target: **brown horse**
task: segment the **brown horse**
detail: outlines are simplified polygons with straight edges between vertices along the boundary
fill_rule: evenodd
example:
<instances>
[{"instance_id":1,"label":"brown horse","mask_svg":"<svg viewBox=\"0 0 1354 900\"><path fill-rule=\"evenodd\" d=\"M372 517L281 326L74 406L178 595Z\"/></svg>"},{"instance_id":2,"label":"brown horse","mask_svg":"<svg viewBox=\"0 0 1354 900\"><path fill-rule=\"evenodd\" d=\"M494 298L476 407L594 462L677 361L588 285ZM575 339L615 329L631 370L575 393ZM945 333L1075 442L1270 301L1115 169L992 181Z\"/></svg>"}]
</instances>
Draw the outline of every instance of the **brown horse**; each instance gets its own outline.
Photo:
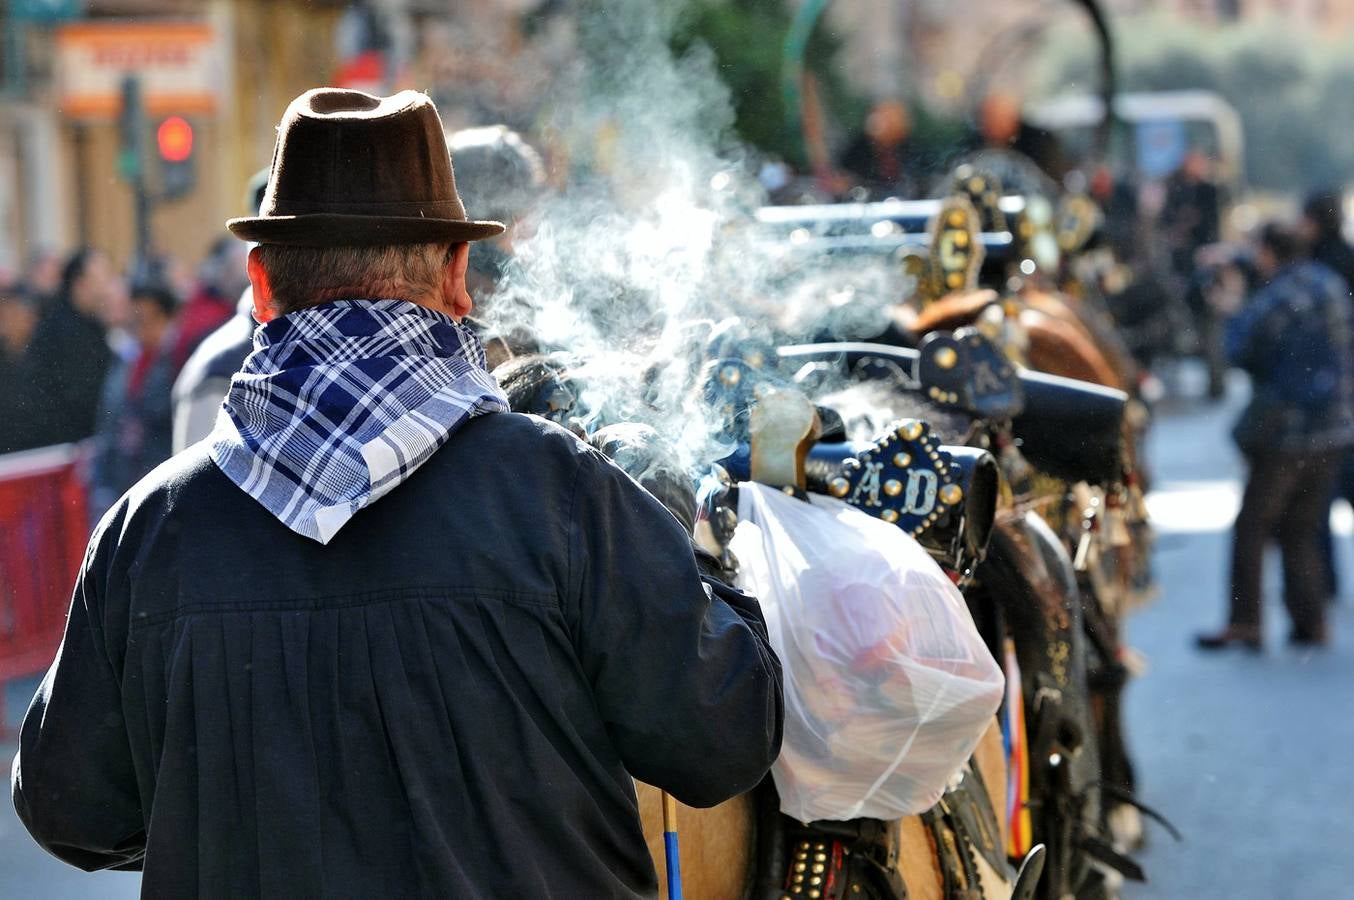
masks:
<instances>
[{"instance_id":1,"label":"brown horse","mask_svg":"<svg viewBox=\"0 0 1354 900\"><path fill-rule=\"evenodd\" d=\"M1055 295L1028 290L1021 298L1023 308L1019 309L1018 320L1028 339L1028 364L1035 370L1122 390L1130 388L1131 372L1124 370L1125 362L1101 346L1102 342L1079 316L1072 304ZM979 290L946 295L920 309L905 305L895 310L895 323L918 339L927 334L938 331L949 331L972 324L1000 298L994 290Z\"/></svg>"},{"instance_id":2,"label":"brown horse","mask_svg":"<svg viewBox=\"0 0 1354 900\"><path fill-rule=\"evenodd\" d=\"M1138 378L1138 367L1108 324L1071 297L1026 287L1004 311L1007 316L1015 315L1024 339L1024 360L1034 370L1116 389L1132 395ZM1082 574L1085 612L1101 658L1102 668L1118 671L1119 621L1142 591L1135 587L1147 567L1152 539L1145 518L1128 520L1122 540L1114 541L1115 524L1103 518L1113 505L1134 507L1134 498L1099 496L1100 534L1113 540ZM895 321L918 340L927 333L975 324L999 299L995 291L983 290L946 295L918 310L904 305L895 315ZM1131 792L1135 778L1121 730L1119 689L1092 691L1091 710L1099 740L1103 778ZM1078 503L1075 486L1053 478L1040 478L1046 513L1073 555L1077 554L1085 503ZM1129 804L1111 800L1107 817L1117 843L1126 848L1140 841L1141 829L1136 810ZM1139 483L1138 450L1146 424L1146 414L1135 413L1125 418L1122 443L1128 473Z\"/></svg>"},{"instance_id":3,"label":"brown horse","mask_svg":"<svg viewBox=\"0 0 1354 900\"><path fill-rule=\"evenodd\" d=\"M754 876L756 836L756 805L748 794L709 809L696 809L679 805L677 817L684 895L701 900L746 900ZM943 900L943 878L934 838L919 816L907 816L892 823L891 837L898 848L896 868L907 888L909 900ZM983 737L970 762L979 771L1003 829L1002 842L1006 840L1004 815L1006 797L1006 767L1000 731L995 720ZM657 872L665 872L663 832L660 792L647 784L635 782L644 832ZM984 869L982 895L987 898L1008 897L1011 888L1002 875L986 869L979 856L979 865ZM662 887L659 896L667 898L666 885Z\"/></svg>"}]
</instances>

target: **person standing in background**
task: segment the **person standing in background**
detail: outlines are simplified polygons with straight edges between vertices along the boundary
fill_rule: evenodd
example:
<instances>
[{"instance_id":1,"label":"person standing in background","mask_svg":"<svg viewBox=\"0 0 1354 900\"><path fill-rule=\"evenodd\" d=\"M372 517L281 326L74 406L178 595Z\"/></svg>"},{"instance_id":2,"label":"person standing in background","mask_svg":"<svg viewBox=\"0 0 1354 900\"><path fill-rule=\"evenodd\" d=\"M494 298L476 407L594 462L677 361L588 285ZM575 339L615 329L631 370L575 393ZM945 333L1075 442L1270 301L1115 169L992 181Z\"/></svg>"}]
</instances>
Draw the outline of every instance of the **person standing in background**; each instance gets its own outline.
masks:
<instances>
[{"instance_id":1,"label":"person standing in background","mask_svg":"<svg viewBox=\"0 0 1354 900\"><path fill-rule=\"evenodd\" d=\"M1348 290L1340 277L1322 264L1305 260L1296 233L1275 223L1261 228L1255 250L1256 264L1264 283L1245 307L1234 314L1226 327L1225 346L1230 362L1250 374L1254 395L1232 433L1249 466L1248 479L1234 527L1229 621L1224 630L1196 636L1197 647L1209 651L1237 644L1258 651L1262 645L1262 568L1266 544L1275 539L1283 553L1284 601L1291 619L1290 644L1311 647L1327 643L1325 577L1320 539L1322 518L1328 516L1330 492L1341 458L1354 439L1354 315Z\"/></svg>"},{"instance_id":2,"label":"person standing in background","mask_svg":"<svg viewBox=\"0 0 1354 900\"><path fill-rule=\"evenodd\" d=\"M175 372L172 355L177 334L173 324L178 307L176 295L165 286L150 284L136 286L131 293L131 327L138 351L130 360L119 360L111 367L103 388L90 483L89 508L92 525L129 488L172 453L170 396Z\"/></svg>"},{"instance_id":3,"label":"person standing in background","mask_svg":"<svg viewBox=\"0 0 1354 900\"><path fill-rule=\"evenodd\" d=\"M1354 250L1343 236L1343 198L1339 191L1321 190L1313 193L1305 201L1299 225L1299 233L1311 259L1323 264L1341 276L1348 292L1354 285ZM1339 595L1339 588L1334 539L1329 516L1322 519L1322 545L1325 556L1325 565L1327 596L1333 600ZM1331 500L1343 498L1354 504L1354 455L1347 453L1341 459Z\"/></svg>"},{"instance_id":4,"label":"person standing in background","mask_svg":"<svg viewBox=\"0 0 1354 900\"><path fill-rule=\"evenodd\" d=\"M986 95L977 112L976 133L969 138L969 152L985 150L1012 151L1028 158L1057 183L1061 184L1071 167L1059 141L1053 133L1023 120L1020 99L1011 94L999 91Z\"/></svg>"},{"instance_id":5,"label":"person standing in background","mask_svg":"<svg viewBox=\"0 0 1354 900\"><path fill-rule=\"evenodd\" d=\"M1167 233L1173 272L1187 282L1196 268L1196 256L1201 248L1218 242L1221 234L1221 193L1211 174L1212 164L1208 156L1195 148L1186 155L1179 169L1172 174L1166 185L1166 195L1160 218L1163 231Z\"/></svg>"},{"instance_id":6,"label":"person standing in background","mask_svg":"<svg viewBox=\"0 0 1354 900\"><path fill-rule=\"evenodd\" d=\"M923 189L920 181L922 167L913 147L912 136L912 119L905 104L898 100L886 100L875 105L867 117L863 129L848 146L841 157L841 167L855 184L866 191L870 200L892 197L911 199L921 196Z\"/></svg>"},{"instance_id":7,"label":"person standing in background","mask_svg":"<svg viewBox=\"0 0 1354 900\"><path fill-rule=\"evenodd\" d=\"M54 302L59 293L62 280L62 262L60 254L53 249L41 248L29 254L22 277L22 283L35 302L39 312L43 311Z\"/></svg>"},{"instance_id":8,"label":"person standing in background","mask_svg":"<svg viewBox=\"0 0 1354 900\"><path fill-rule=\"evenodd\" d=\"M117 277L107 256L97 249L85 248L75 252L64 266L60 291L49 309L45 311L20 362L18 378L27 387L15 404L14 421L7 424L0 443L13 441L17 450L83 440L94 433L102 386L113 357L107 338L106 310L118 301Z\"/></svg>"},{"instance_id":9,"label":"person standing in background","mask_svg":"<svg viewBox=\"0 0 1354 900\"><path fill-rule=\"evenodd\" d=\"M1209 378L1208 397L1219 400L1225 393L1223 374L1226 368L1222 346L1223 324L1206 298L1207 269L1201 266L1205 249L1217 244L1221 235L1222 193L1212 177L1213 163L1205 153L1196 148L1189 151L1166 183L1158 230L1164 236L1169 266L1168 291L1183 298L1194 346L1208 364Z\"/></svg>"},{"instance_id":10,"label":"person standing in background","mask_svg":"<svg viewBox=\"0 0 1354 900\"><path fill-rule=\"evenodd\" d=\"M40 318L39 300L23 283L12 283L0 286L0 367L16 368L23 357Z\"/></svg>"},{"instance_id":11,"label":"person standing in background","mask_svg":"<svg viewBox=\"0 0 1354 900\"><path fill-rule=\"evenodd\" d=\"M1354 288L1354 248L1345 240L1343 232L1343 199L1338 191L1322 190L1313 193L1306 198L1298 228L1299 234L1311 258L1336 272L1345 282L1347 288Z\"/></svg>"},{"instance_id":12,"label":"person standing in background","mask_svg":"<svg viewBox=\"0 0 1354 900\"><path fill-rule=\"evenodd\" d=\"M39 318L39 300L27 290L26 286L16 283L0 287L0 454L19 449L17 430L12 425L19 414L18 402L27 389L21 377L20 365Z\"/></svg>"}]
</instances>

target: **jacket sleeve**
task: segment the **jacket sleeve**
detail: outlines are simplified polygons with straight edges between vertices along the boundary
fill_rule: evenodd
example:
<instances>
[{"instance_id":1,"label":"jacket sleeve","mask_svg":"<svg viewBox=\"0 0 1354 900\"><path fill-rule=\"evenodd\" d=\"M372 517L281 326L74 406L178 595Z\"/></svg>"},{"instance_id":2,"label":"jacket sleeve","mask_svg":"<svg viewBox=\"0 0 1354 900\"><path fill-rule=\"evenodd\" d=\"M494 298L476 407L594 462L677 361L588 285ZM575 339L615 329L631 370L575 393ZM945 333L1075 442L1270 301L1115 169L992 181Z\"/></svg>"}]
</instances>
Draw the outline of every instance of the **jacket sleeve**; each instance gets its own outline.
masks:
<instances>
[{"instance_id":1,"label":"jacket sleeve","mask_svg":"<svg viewBox=\"0 0 1354 900\"><path fill-rule=\"evenodd\" d=\"M20 729L20 750L13 760L12 793L15 810L34 839L56 857L87 871L111 868L139 870L145 842L144 824L136 779L121 708L119 685L102 639L98 587L91 553L86 556L74 593L64 638L53 664L42 681Z\"/></svg>"},{"instance_id":2,"label":"jacket sleeve","mask_svg":"<svg viewBox=\"0 0 1354 900\"><path fill-rule=\"evenodd\" d=\"M584 457L575 482L570 538L570 599L566 613L579 656L611 738L630 774L693 806L711 806L754 787L762 779L779 753L783 720L783 698L780 665L768 641L760 609L755 599L699 574L689 538L674 517L636 483L600 455L590 451Z\"/></svg>"},{"instance_id":3,"label":"jacket sleeve","mask_svg":"<svg viewBox=\"0 0 1354 900\"><path fill-rule=\"evenodd\" d=\"M1286 317L1277 309L1270 294L1266 292L1257 296L1227 322L1224 334L1224 350L1229 363L1253 375L1262 375L1269 363L1264 351L1271 349L1271 338L1285 327Z\"/></svg>"}]
</instances>

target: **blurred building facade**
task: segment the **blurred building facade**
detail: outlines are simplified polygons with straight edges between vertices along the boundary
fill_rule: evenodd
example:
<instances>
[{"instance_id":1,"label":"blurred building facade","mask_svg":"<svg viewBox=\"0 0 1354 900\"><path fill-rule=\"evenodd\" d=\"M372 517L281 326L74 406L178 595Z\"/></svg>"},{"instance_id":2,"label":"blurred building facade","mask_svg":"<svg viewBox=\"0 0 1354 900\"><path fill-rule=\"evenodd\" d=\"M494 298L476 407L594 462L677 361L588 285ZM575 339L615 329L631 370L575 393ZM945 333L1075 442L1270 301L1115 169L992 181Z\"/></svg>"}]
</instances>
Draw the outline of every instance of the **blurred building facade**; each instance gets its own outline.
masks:
<instances>
[{"instance_id":1,"label":"blurred building facade","mask_svg":"<svg viewBox=\"0 0 1354 900\"><path fill-rule=\"evenodd\" d=\"M1117 14L1130 14L1163 11L1190 18L1221 22L1268 16L1278 16L1293 24L1314 28L1343 30L1354 26L1354 4L1347 0L1109 0L1107 6Z\"/></svg>"},{"instance_id":2,"label":"blurred building facade","mask_svg":"<svg viewBox=\"0 0 1354 900\"><path fill-rule=\"evenodd\" d=\"M141 78L149 130L166 116L182 116L193 125L194 186L182 197L156 205L150 226L152 251L190 262L199 260L228 217L242 213L248 178L270 161L276 124L288 101L307 88L329 83L382 93L413 86L434 96L449 128L500 122L528 131L543 131L545 86L571 63L573 43L568 0L487 0L483 3L451 4L434 0L9 0L0 4L6 36L0 55L0 270L16 268L31 251L88 243L107 250L122 265L136 253L135 194L127 178L120 139L121 82L128 73Z\"/></svg>"},{"instance_id":3,"label":"blurred building facade","mask_svg":"<svg viewBox=\"0 0 1354 900\"><path fill-rule=\"evenodd\" d=\"M155 205L150 228L152 250L195 263L222 229L223 219L242 212L247 178L270 159L274 126L286 101L333 70L333 31L344 4L295 0L133 0L75 3L62 0L12 0L6 7L3 92L0 96L0 268L12 269L34 250L90 244L107 250L119 264L127 262L136 250L134 199L120 138L121 84L127 74L141 78L146 114L144 166L155 193L154 128L167 116L182 116L192 125L193 186L180 197Z\"/></svg>"},{"instance_id":4,"label":"blurred building facade","mask_svg":"<svg viewBox=\"0 0 1354 900\"><path fill-rule=\"evenodd\" d=\"M1088 45L1095 41L1088 15L1077 3L1030 0L841 0L829 6L826 18L843 47L838 61L851 83L864 96L873 100L900 96L921 98L933 109L961 115L971 112L985 93L996 91L1022 96L1026 91L1026 80L1037 68L1031 64L1047 35L1060 26L1083 27ZM1112 22L1142 15L1162 14L1208 24L1281 17L1286 24L1321 36L1354 32L1354 0L1099 0ZM1095 90L1097 84L1070 86L1085 91Z\"/></svg>"},{"instance_id":5,"label":"blurred building facade","mask_svg":"<svg viewBox=\"0 0 1354 900\"><path fill-rule=\"evenodd\" d=\"M930 108L951 114L968 115L988 91L999 90L1021 95L1024 89L1024 68L1037 41L1049 26L1068 21L1087 21L1087 38L1092 39L1086 14L1073 3L1050 4L1032 0L859 0L832 4L828 16L834 33L843 44L839 62L853 87L872 101L896 96L923 99Z\"/></svg>"}]
</instances>

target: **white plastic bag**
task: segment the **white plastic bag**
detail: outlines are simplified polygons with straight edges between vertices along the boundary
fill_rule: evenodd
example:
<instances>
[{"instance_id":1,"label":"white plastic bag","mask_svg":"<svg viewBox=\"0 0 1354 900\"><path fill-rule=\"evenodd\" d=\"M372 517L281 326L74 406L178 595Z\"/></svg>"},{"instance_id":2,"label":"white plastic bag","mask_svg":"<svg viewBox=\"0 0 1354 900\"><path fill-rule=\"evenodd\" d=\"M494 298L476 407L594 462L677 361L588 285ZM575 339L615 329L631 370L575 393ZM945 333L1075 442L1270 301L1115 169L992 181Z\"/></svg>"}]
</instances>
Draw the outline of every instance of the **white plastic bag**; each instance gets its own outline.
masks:
<instances>
[{"instance_id":1,"label":"white plastic bag","mask_svg":"<svg viewBox=\"0 0 1354 900\"><path fill-rule=\"evenodd\" d=\"M1003 673L980 637L958 589L918 543L901 530L832 498L813 496L809 504L766 486L747 482L739 487L739 524L730 546L740 563L740 584L759 598L784 669L786 712L783 748L773 770L783 812L798 820L891 819L925 810L938 801L948 780L972 753L1003 698Z\"/></svg>"}]
</instances>

